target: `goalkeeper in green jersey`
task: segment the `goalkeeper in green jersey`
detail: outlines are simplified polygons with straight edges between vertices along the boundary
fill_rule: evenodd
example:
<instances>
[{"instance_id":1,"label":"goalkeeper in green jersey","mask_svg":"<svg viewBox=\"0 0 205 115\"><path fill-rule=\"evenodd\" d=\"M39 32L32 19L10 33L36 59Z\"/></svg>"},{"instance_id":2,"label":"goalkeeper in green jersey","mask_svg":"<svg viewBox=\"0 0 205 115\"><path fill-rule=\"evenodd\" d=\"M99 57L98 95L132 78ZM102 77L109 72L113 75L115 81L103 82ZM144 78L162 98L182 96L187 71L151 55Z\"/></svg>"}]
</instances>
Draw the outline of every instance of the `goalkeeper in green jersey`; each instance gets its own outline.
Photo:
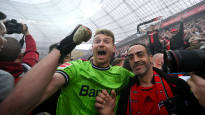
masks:
<instances>
[{"instance_id":1,"label":"goalkeeper in green jersey","mask_svg":"<svg viewBox=\"0 0 205 115\"><path fill-rule=\"evenodd\" d=\"M106 29L102 29L96 30L93 41L92 49L93 53L93 57L92 61L86 61L78 60L64 63L57 68L56 73L55 71L58 61L62 59L75 48L75 46L79 44L83 41L88 41L91 36L91 32L86 26L79 25L72 33L65 38L59 43L57 48L52 51L49 55L42 60L27 73L22 79L10 95L0 106L0 113L5 113L8 115L19 115L28 113L42 102L53 94L59 89L61 88L61 93L59 97L58 102L56 113L58 115L91 115L98 114L94 106L96 97L104 88L108 91L115 90L117 93L117 98L116 102L118 102L119 94L122 88L127 84L129 77L134 76L134 74L130 72L123 68L116 66L111 66L109 62L110 62L112 56L116 49L114 42L114 35L111 31Z\"/></svg>"}]
</instances>

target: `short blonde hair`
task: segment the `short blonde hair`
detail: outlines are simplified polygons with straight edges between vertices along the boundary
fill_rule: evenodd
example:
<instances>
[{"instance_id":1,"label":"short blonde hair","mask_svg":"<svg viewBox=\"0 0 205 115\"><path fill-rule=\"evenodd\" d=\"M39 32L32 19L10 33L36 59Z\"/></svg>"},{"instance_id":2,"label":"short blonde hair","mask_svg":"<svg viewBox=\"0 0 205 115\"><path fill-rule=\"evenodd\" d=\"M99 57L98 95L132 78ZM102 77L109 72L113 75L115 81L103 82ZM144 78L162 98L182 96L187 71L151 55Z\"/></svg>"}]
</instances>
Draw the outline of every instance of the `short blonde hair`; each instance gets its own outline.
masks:
<instances>
[{"instance_id":1,"label":"short blonde hair","mask_svg":"<svg viewBox=\"0 0 205 115\"><path fill-rule=\"evenodd\" d=\"M105 29L97 29L95 32L95 33L94 37L99 34L103 34L107 36L110 36L112 38L113 42L114 45L115 41L114 34L111 30Z\"/></svg>"}]
</instances>

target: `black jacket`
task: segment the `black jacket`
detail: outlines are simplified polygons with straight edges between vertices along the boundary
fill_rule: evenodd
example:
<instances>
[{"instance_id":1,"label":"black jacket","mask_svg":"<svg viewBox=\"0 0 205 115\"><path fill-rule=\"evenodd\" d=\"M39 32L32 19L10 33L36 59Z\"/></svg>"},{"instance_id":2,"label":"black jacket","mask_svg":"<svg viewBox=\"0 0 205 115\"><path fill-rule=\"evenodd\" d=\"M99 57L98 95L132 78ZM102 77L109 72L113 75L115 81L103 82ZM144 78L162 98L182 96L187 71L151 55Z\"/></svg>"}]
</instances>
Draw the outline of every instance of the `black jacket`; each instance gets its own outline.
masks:
<instances>
[{"instance_id":1,"label":"black jacket","mask_svg":"<svg viewBox=\"0 0 205 115\"><path fill-rule=\"evenodd\" d=\"M177 77L179 76L170 76L165 73L162 71L156 68L153 68L158 74L166 80L170 87L175 98L173 98L173 104L169 104L170 110L170 111L174 111L171 113L176 113L179 115L194 115L197 113L198 115L203 114L201 115L205 114L205 109L201 106L199 104L197 100L192 93L191 94L190 88L185 81L179 78ZM129 95L130 93L130 89L134 84L139 83L136 75L135 77L131 78L127 86L123 89L121 94L120 95L120 99L118 104L117 115L126 115L128 100ZM201 114L198 114L199 113Z\"/></svg>"},{"instance_id":2,"label":"black jacket","mask_svg":"<svg viewBox=\"0 0 205 115\"><path fill-rule=\"evenodd\" d=\"M154 34L152 35L149 34L152 32L147 32L147 33L149 40L149 47L152 55L156 54L157 53L161 53L163 48L162 45L159 40L159 31L158 30L154 30ZM153 44L151 41L151 36L153 36Z\"/></svg>"},{"instance_id":3,"label":"black jacket","mask_svg":"<svg viewBox=\"0 0 205 115\"><path fill-rule=\"evenodd\" d=\"M176 35L171 38L170 43L170 48L171 50L184 49L185 46L184 41L184 30L183 23L181 20L180 23L179 31Z\"/></svg>"}]
</instances>

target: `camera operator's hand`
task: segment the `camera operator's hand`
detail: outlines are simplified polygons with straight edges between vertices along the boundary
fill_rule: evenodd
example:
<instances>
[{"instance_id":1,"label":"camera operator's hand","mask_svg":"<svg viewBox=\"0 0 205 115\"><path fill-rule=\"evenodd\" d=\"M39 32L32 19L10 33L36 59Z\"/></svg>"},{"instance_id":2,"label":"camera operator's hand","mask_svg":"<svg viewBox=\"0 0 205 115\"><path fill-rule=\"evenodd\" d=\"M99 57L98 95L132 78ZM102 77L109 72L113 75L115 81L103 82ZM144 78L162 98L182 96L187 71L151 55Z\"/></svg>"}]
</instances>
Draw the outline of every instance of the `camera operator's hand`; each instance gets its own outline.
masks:
<instances>
[{"instance_id":1,"label":"camera operator's hand","mask_svg":"<svg viewBox=\"0 0 205 115\"><path fill-rule=\"evenodd\" d=\"M28 26L26 24L22 24L23 26L23 33L26 37L26 35L30 35L29 31L28 30Z\"/></svg>"},{"instance_id":2,"label":"camera operator's hand","mask_svg":"<svg viewBox=\"0 0 205 115\"><path fill-rule=\"evenodd\" d=\"M6 32L6 29L4 24L0 22L0 48L3 48L3 46L7 41L7 40L3 38L5 37L3 37Z\"/></svg>"},{"instance_id":3,"label":"camera operator's hand","mask_svg":"<svg viewBox=\"0 0 205 115\"><path fill-rule=\"evenodd\" d=\"M6 28L3 22L0 22L0 35L2 35L3 36L6 32Z\"/></svg>"},{"instance_id":4,"label":"camera operator's hand","mask_svg":"<svg viewBox=\"0 0 205 115\"><path fill-rule=\"evenodd\" d=\"M195 74L191 73L191 78L187 81L189 82L187 82L196 98L197 98L200 104L204 107L205 107L205 79L204 79L201 77Z\"/></svg>"}]
</instances>

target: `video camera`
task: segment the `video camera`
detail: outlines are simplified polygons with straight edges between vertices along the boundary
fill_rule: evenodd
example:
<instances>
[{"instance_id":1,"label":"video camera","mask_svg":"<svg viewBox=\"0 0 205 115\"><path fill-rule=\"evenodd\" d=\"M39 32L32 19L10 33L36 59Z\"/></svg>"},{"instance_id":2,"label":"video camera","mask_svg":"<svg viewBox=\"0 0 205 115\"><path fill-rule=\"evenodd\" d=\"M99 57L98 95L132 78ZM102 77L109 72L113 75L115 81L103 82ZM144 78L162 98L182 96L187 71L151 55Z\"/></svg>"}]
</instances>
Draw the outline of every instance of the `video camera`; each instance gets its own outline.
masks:
<instances>
[{"instance_id":1,"label":"video camera","mask_svg":"<svg viewBox=\"0 0 205 115\"><path fill-rule=\"evenodd\" d=\"M200 49L188 50L174 50L176 51L170 50L165 52L164 55L164 63L167 67L169 72L194 72L198 75L204 78L205 78L205 74L204 70L205 66L205 50L202 45Z\"/></svg>"},{"instance_id":2,"label":"video camera","mask_svg":"<svg viewBox=\"0 0 205 115\"><path fill-rule=\"evenodd\" d=\"M23 33L23 25L22 24L17 22L15 19L10 19L12 20L8 20L4 22L4 26L5 25L7 30L7 34L19 33Z\"/></svg>"},{"instance_id":3,"label":"video camera","mask_svg":"<svg viewBox=\"0 0 205 115\"><path fill-rule=\"evenodd\" d=\"M7 32L7 34L20 33L18 34L23 33L23 25L22 24L17 22L17 20L13 19L9 20L7 20L2 23L5 25ZM0 20L2 20L6 19L7 15L6 17L6 13L5 15L4 13L0 11Z\"/></svg>"}]
</instances>

